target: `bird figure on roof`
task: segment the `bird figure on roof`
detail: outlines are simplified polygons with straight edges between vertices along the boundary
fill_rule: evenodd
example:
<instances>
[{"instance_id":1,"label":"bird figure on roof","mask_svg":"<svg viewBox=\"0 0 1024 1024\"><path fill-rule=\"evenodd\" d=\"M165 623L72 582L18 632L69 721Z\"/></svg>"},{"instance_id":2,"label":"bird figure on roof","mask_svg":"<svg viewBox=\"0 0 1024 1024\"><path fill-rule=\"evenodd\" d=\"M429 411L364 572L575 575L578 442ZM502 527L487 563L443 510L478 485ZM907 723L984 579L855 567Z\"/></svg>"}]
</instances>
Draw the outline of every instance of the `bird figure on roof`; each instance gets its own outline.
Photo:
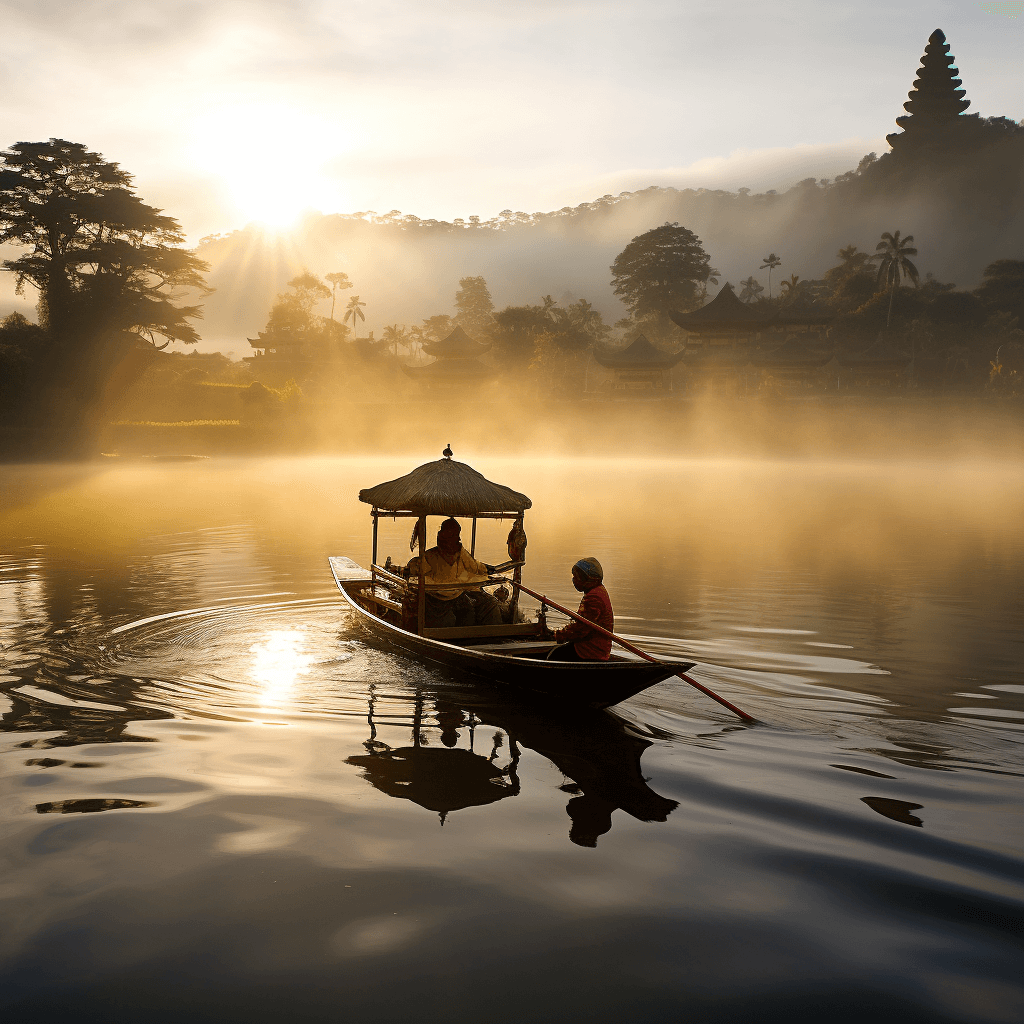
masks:
<instances>
[{"instance_id":1,"label":"bird figure on roof","mask_svg":"<svg viewBox=\"0 0 1024 1024\"><path fill-rule=\"evenodd\" d=\"M443 450L442 454L444 458L449 459L453 458L453 452L450 446L450 441L444 450Z\"/></svg>"}]
</instances>

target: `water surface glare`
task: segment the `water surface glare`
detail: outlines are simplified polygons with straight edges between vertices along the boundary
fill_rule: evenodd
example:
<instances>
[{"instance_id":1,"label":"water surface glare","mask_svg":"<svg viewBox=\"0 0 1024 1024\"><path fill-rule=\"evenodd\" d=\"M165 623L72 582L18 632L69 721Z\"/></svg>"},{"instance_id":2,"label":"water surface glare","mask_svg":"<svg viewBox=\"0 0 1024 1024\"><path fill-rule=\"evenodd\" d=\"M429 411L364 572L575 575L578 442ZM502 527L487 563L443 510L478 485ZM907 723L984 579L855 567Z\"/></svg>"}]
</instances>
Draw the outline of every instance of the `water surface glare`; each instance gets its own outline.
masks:
<instances>
[{"instance_id":1,"label":"water surface glare","mask_svg":"<svg viewBox=\"0 0 1024 1024\"><path fill-rule=\"evenodd\" d=\"M372 645L345 611L325 562L330 553L369 562L370 516L355 494L431 458L214 460L161 465L0 466L0 1014L4 1021L470 1021L860 1021L1017 1023L1024 1018L1024 574L1024 464L490 459L458 453L487 476L531 495L526 583L564 603L573 599L568 566L588 553L603 561L620 631L652 652L697 661L696 677L760 720L750 728L676 678L603 713L556 706L452 677ZM380 557L409 558L409 521L382 522ZM477 555L500 562L509 523L481 523Z\"/></svg>"}]
</instances>

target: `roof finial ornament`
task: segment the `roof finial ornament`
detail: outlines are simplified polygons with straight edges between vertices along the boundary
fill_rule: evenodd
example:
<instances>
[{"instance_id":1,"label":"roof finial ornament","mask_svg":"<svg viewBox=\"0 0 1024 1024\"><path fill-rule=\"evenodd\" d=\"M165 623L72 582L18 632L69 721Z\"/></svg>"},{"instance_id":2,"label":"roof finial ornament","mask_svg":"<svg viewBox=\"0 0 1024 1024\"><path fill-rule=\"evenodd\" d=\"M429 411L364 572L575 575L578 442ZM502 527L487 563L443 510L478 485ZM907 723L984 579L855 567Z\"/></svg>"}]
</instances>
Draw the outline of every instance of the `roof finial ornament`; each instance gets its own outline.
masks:
<instances>
[{"instance_id":1,"label":"roof finial ornament","mask_svg":"<svg viewBox=\"0 0 1024 1024\"><path fill-rule=\"evenodd\" d=\"M450 441L444 450L443 450L442 454L444 458L450 460L453 456L453 452L450 446Z\"/></svg>"}]
</instances>

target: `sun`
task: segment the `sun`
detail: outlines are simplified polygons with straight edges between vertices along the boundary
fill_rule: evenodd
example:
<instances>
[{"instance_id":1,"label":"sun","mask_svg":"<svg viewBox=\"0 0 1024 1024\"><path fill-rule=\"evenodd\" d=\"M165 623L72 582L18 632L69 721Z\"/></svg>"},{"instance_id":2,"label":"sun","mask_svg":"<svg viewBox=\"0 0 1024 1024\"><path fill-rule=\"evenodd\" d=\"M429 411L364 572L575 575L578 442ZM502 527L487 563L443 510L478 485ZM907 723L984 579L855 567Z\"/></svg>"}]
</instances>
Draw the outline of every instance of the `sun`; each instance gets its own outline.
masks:
<instances>
[{"instance_id":1,"label":"sun","mask_svg":"<svg viewBox=\"0 0 1024 1024\"><path fill-rule=\"evenodd\" d=\"M340 136L325 132L324 124L309 112L281 103L250 102L217 106L199 117L192 126L191 158L219 181L225 211L243 223L257 223L281 233L297 226L305 211L337 205L340 199L337 178L324 170L339 160ZM286 169L282 167L282 153L291 153L293 140L302 140L300 160L291 160Z\"/></svg>"}]
</instances>

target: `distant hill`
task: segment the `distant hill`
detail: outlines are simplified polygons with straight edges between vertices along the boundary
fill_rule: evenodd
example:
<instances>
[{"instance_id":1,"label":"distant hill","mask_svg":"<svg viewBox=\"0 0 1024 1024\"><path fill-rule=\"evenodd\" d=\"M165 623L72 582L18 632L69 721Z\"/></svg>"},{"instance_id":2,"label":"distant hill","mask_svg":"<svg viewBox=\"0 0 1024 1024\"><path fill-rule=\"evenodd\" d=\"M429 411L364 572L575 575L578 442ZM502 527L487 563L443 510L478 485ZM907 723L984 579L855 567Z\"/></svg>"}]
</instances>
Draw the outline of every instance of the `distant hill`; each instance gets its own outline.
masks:
<instances>
[{"instance_id":1,"label":"distant hill","mask_svg":"<svg viewBox=\"0 0 1024 1024\"><path fill-rule=\"evenodd\" d=\"M198 252L212 267L209 283L218 290L207 299L202 346L244 354L286 281L303 267L320 274L343 269L365 303L367 320L360 333L392 323L412 324L437 313L450 312L460 276L485 276L496 306L537 302L544 293L559 299L588 298L611 323L625 313L609 284L609 265L631 238L666 221L677 221L697 233L724 280L736 282L752 274L766 280L757 268L770 250L782 256L781 277L819 278L834 262L837 249L852 242L871 252L882 231L898 230L915 235L921 271L966 288L975 287L986 264L999 257L1024 257L1024 128L1000 119L963 118L973 124L972 145L951 152L867 157L858 168L830 182L807 179L781 195L654 187L540 215L507 211L488 223L426 221L399 214L310 215L290 234L275 237L254 226L201 242Z\"/></svg>"}]
</instances>

